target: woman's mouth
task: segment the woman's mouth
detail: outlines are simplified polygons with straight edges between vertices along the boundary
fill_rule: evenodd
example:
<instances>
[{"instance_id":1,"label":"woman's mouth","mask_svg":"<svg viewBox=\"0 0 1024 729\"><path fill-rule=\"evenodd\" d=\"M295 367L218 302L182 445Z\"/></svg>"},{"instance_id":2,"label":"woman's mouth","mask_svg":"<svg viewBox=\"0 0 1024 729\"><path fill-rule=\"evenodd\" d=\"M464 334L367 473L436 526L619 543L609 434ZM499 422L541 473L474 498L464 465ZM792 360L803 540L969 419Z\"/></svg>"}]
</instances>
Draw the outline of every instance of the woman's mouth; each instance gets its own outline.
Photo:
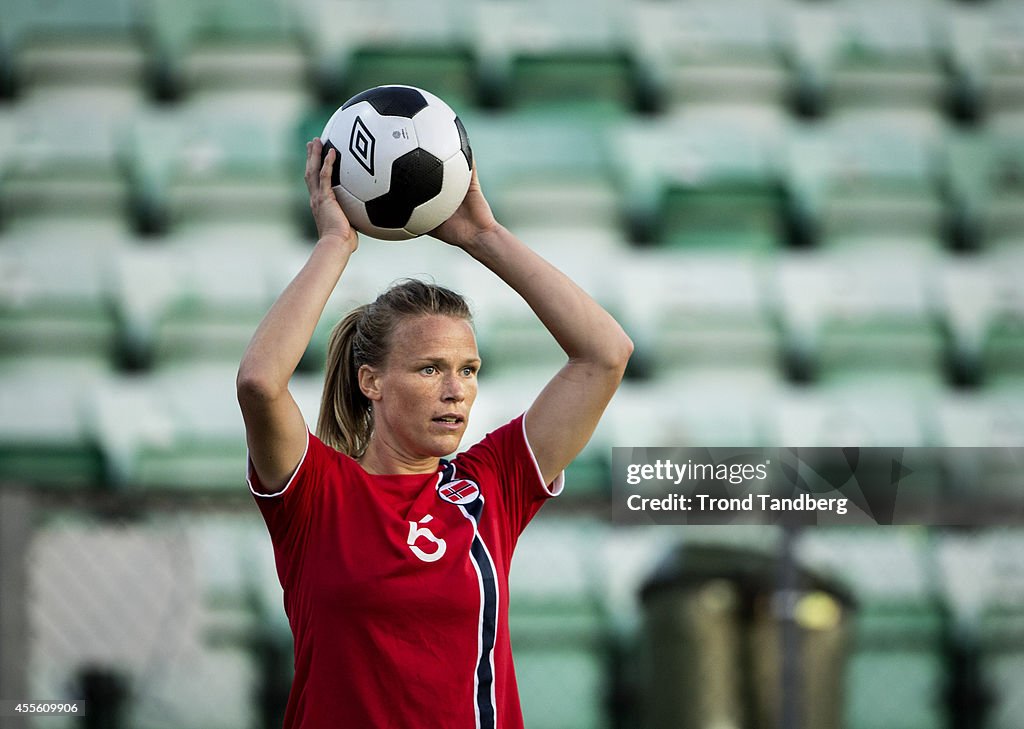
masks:
<instances>
[{"instance_id":1,"label":"woman's mouth","mask_svg":"<svg viewBox=\"0 0 1024 729\"><path fill-rule=\"evenodd\" d=\"M463 416L450 414L433 418L433 422L438 423L444 427L453 428L459 427L463 424L464 420Z\"/></svg>"}]
</instances>

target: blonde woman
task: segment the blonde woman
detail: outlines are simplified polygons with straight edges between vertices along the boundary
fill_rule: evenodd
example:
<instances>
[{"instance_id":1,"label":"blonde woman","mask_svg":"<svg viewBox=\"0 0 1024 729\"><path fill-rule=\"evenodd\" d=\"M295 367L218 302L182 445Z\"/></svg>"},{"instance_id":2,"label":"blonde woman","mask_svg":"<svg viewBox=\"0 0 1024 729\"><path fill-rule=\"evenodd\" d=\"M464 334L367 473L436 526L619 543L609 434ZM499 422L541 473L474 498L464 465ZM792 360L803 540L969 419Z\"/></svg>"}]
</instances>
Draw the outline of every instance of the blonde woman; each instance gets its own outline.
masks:
<instances>
[{"instance_id":1,"label":"blonde woman","mask_svg":"<svg viewBox=\"0 0 1024 729\"><path fill-rule=\"evenodd\" d=\"M563 490L563 470L587 443L623 375L633 344L613 318L581 289L497 223L474 175L467 196L455 214L431 235L466 252L519 293L566 352L567 362L519 416L457 455L476 395L480 359L468 307L456 292L418 281L403 281L342 319L332 332L317 434L310 433L287 385L359 241L330 189L336 152L315 139L307 145L306 181L320 238L304 267L274 303L252 338L238 371L237 392L246 428L249 484L270 532L295 647L295 675L285 717L285 729L420 727L462 729L523 727L507 624L509 567L518 536L543 503Z\"/></svg>"}]
</instances>

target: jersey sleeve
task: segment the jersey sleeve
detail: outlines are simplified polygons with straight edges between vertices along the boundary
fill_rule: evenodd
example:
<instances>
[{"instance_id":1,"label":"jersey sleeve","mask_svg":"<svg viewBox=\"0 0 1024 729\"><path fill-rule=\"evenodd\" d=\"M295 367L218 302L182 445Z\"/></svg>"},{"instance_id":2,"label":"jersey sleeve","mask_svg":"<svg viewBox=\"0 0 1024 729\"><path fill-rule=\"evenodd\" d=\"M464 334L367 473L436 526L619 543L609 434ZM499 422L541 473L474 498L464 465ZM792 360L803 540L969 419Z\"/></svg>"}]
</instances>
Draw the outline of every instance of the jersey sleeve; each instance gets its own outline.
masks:
<instances>
[{"instance_id":1,"label":"jersey sleeve","mask_svg":"<svg viewBox=\"0 0 1024 729\"><path fill-rule=\"evenodd\" d=\"M246 481L268 528L278 561L278 571L283 585L288 581L291 565L299 562L301 549L317 501L322 498L323 475L338 454L307 430L307 443L303 456L291 477L281 490L270 494L265 493L251 460L247 460Z\"/></svg>"},{"instance_id":2,"label":"jersey sleeve","mask_svg":"<svg viewBox=\"0 0 1024 729\"><path fill-rule=\"evenodd\" d=\"M483 440L471 447L457 459L456 464L460 462L471 472L486 472L492 482L497 484L497 491L505 516L510 539L514 542L546 500L560 494L564 486L564 474L560 473L551 483L545 483L535 457L526 438L523 414L488 434Z\"/></svg>"}]
</instances>

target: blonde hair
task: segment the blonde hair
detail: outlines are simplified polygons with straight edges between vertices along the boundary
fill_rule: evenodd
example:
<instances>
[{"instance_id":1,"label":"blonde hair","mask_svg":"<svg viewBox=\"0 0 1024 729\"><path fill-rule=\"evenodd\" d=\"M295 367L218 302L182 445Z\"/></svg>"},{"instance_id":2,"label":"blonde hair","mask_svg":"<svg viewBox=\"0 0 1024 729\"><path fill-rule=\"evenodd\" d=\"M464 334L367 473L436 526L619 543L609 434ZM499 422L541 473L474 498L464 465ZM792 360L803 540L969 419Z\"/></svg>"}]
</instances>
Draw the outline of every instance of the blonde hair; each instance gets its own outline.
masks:
<instances>
[{"instance_id":1,"label":"blonde hair","mask_svg":"<svg viewBox=\"0 0 1024 729\"><path fill-rule=\"evenodd\" d=\"M365 453L373 431L373 412L371 403L360 390L358 375L361 366L381 367L390 351L392 335L397 325L406 318L428 315L441 315L472 321L472 315L466 300L459 294L444 287L414 279L405 279L394 284L370 303L360 306L341 319L332 330L328 344L325 379L316 436L330 446L356 459Z\"/></svg>"}]
</instances>

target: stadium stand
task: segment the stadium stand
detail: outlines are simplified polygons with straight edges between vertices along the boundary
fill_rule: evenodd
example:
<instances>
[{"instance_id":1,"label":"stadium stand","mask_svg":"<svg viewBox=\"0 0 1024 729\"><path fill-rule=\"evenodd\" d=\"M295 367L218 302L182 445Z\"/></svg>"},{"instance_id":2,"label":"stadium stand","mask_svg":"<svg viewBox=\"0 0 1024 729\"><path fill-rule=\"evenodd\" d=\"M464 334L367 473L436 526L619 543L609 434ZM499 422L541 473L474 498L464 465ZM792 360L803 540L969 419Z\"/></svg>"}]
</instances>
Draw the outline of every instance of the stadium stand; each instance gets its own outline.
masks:
<instances>
[{"instance_id":1,"label":"stadium stand","mask_svg":"<svg viewBox=\"0 0 1024 729\"><path fill-rule=\"evenodd\" d=\"M695 104L725 104L736 103L777 107L788 103L790 83L780 35L776 32L779 4L748 1L670 3L646 0L626 4L628 15L628 44L635 63L638 88L645 107L665 113Z\"/></svg>"},{"instance_id":2,"label":"stadium stand","mask_svg":"<svg viewBox=\"0 0 1024 729\"><path fill-rule=\"evenodd\" d=\"M130 675L129 725L138 729L272 725L290 681L290 636L268 539L245 490L245 438L232 386L239 356L268 305L307 258L313 236L302 174L303 145L347 96L380 82L420 85L450 102L466 123L489 199L503 222L573 277L621 320L637 345L627 378L586 450L568 469L566 494L541 512L522 540L513 571L512 631L528 727L640 727L642 609L637 590L663 554L681 543L722 543L778 553L780 529L626 526L609 523L612 447L884 447L944 449L923 480L927 493L976 500L960 527L807 528L797 537L798 560L845 581L856 599L844 681L844 729L1019 728L1024 660L1024 542L1016 526L1024 512L1018 455L1024 432L1024 6L1017 0L641 1L447 0L427 5L406 0L97 0L0 1L0 493L26 493L35 501L33 542L22 550L30 576L24 671L30 686L54 698L89 666ZM389 245L364 238L309 347L291 387L309 426L315 428L329 331L342 315L401 276L421 275L469 294L485 365L467 444L520 412L565 357L525 306L460 252L432 240ZM176 630L163 650L149 639L154 628Z\"/></svg>"}]
</instances>

